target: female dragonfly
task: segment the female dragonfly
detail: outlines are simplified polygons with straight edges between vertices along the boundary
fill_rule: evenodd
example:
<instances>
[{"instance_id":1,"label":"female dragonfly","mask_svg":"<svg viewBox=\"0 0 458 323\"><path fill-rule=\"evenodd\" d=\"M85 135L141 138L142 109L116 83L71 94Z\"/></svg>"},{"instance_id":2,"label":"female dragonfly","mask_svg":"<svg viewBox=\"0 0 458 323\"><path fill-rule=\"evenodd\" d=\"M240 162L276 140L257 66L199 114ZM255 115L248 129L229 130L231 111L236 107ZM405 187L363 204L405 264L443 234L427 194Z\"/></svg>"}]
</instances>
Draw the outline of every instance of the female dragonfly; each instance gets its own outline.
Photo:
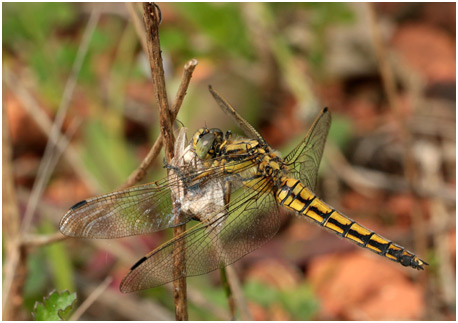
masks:
<instances>
[{"instance_id":1,"label":"female dragonfly","mask_svg":"<svg viewBox=\"0 0 458 323\"><path fill-rule=\"evenodd\" d=\"M86 238L117 238L154 232L196 220L196 224L180 235L165 243L138 261L123 280L120 287L122 292L130 292L155 287L182 277L200 275L230 264L259 247L275 235L280 225L280 208L286 208L300 217L307 218L364 248L405 266L421 270L427 263L402 247L355 222L326 204L313 193L316 184L317 174L331 120L329 109L324 108L318 116L302 141L284 158L271 148L259 133L235 111L233 107L210 86L210 91L220 107L237 122L248 138L233 138L230 132L224 133L218 129L201 128L195 133L189 146L183 149L180 162L165 166L169 171L168 178L118 191L76 203L63 217L60 224L60 231L67 236ZM183 246L185 269L178 275L174 273L173 249L179 244ZM178 212L182 222L176 223Z\"/></svg>"}]
</instances>

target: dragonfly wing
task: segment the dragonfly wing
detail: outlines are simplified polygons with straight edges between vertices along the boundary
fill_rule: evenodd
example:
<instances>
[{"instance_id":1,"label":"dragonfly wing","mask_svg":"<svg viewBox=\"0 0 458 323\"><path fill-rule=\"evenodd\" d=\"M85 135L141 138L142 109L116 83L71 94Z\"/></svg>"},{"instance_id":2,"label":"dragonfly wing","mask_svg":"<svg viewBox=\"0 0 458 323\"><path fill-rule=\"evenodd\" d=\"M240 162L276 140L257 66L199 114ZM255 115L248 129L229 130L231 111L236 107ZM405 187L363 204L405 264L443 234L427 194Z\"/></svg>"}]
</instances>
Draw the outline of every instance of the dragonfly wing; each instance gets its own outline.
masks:
<instances>
[{"instance_id":1,"label":"dragonfly wing","mask_svg":"<svg viewBox=\"0 0 458 323\"><path fill-rule=\"evenodd\" d=\"M331 122L331 116L328 109L324 108L315 120L308 132L301 142L285 157L285 161L291 168L291 172L295 177L303 182L306 186L312 190L316 188L317 175L324 148Z\"/></svg>"},{"instance_id":2,"label":"dragonfly wing","mask_svg":"<svg viewBox=\"0 0 458 323\"><path fill-rule=\"evenodd\" d=\"M113 192L105 195L82 201L76 204L65 214L60 223L60 230L64 235L76 237L93 238L117 238L153 232L161 230L166 228L173 224L173 216L171 208L171 194L168 181L163 179L162 183L158 182L150 183L129 188L125 190ZM186 223L190 219L185 219Z\"/></svg>"},{"instance_id":3,"label":"dragonfly wing","mask_svg":"<svg viewBox=\"0 0 458 323\"><path fill-rule=\"evenodd\" d=\"M138 261L121 283L121 292L131 292L161 285L182 277L201 275L230 264L259 247L274 236L280 225L280 220L278 206L271 192L271 184L265 179L260 179L257 191L244 188L236 191L243 192L228 205L228 211L221 209L213 213L213 218L207 216L205 222L201 222L158 248ZM186 268L180 277L174 277L174 262L173 249L180 244L184 246Z\"/></svg>"},{"instance_id":4,"label":"dragonfly wing","mask_svg":"<svg viewBox=\"0 0 458 323\"><path fill-rule=\"evenodd\" d=\"M230 181L232 186L236 188L242 185L238 179L238 173L246 170L251 164L245 167L240 167L230 175L225 172L223 166L219 166L224 157L219 157L209 161L217 165L199 170L192 165L168 166L173 174L170 180L166 179L129 188L79 202L72 207L64 216L60 223L60 231L65 235L75 237L107 239L112 238L117 238L154 232L185 223L195 216L195 211L199 209L201 203L211 206L218 205L212 202L221 190L216 193L209 194L212 189L221 187L223 181ZM182 209L185 213L180 223L176 223L172 207L172 195L182 203ZM240 154L240 164L251 156ZM183 199L179 193L183 190L189 192Z\"/></svg>"},{"instance_id":5,"label":"dragonfly wing","mask_svg":"<svg viewBox=\"0 0 458 323\"><path fill-rule=\"evenodd\" d=\"M260 135L258 131L235 110L226 99L221 96L210 84L209 86L209 90L212 95L217 103L226 115L230 116L237 124L249 138L257 139L261 141L262 143L266 143L265 139Z\"/></svg>"}]
</instances>

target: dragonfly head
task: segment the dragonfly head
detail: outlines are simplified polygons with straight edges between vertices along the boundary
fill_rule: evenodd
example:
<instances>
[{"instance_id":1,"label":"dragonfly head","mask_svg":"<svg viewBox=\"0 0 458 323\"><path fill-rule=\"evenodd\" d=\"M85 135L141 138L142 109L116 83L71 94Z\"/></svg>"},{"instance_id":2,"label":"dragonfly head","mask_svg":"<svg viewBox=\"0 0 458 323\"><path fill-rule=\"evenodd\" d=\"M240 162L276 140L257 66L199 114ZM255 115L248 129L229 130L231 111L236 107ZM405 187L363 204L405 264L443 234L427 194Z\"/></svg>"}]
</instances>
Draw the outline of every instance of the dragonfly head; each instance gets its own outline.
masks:
<instances>
[{"instance_id":1,"label":"dragonfly head","mask_svg":"<svg viewBox=\"0 0 458 323\"><path fill-rule=\"evenodd\" d=\"M197 155L201 159L206 159L210 158L215 157L220 147L224 140L223 132L219 129L215 128L207 129L209 128L201 128L193 135L193 139L192 141L193 147Z\"/></svg>"}]
</instances>

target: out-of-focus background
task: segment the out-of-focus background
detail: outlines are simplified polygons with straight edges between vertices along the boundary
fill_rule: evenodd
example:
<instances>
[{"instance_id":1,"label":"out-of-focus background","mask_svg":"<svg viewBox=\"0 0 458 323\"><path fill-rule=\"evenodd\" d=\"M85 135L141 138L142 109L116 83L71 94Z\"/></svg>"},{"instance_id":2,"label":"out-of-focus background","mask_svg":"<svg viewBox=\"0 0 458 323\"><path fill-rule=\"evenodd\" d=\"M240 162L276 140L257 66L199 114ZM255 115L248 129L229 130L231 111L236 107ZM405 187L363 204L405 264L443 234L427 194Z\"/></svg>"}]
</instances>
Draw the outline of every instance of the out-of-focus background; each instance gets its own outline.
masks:
<instances>
[{"instance_id":1,"label":"out-of-focus background","mask_svg":"<svg viewBox=\"0 0 458 323\"><path fill-rule=\"evenodd\" d=\"M185 62L195 57L199 62L177 119L191 131L206 125L242 133L219 109L206 88L211 84L253 124L273 147L286 154L305 133L322 106L328 106L334 117L319 175L317 194L330 205L382 235L408 248L430 264L423 272L400 266L342 239L305 220L284 214L279 234L266 245L235 263L251 317L256 320L455 320L456 238L455 222L456 160L455 137L456 123L456 30L455 3L324 4L226 3L161 3L162 17L160 36L169 99L174 100ZM148 62L140 41L141 24L136 30L133 17L142 10L138 5L73 3L3 3L3 241L4 319L30 319L34 304L53 290L78 292L77 308L91 295L96 297L79 319L90 320L144 320L173 319L173 296L170 285L132 294L120 294L118 284L136 260L172 236L170 232L108 241L69 239L41 246L36 236L55 237L60 219L70 206L83 199L112 191L122 184L143 159L159 133L159 121ZM228 307L218 272L188 279L190 320L228 319ZM65 150L60 158L43 158L53 120L63 120L62 132L70 142L60 141ZM155 161L144 183L165 176L161 154ZM110 275L114 279L100 295L92 293ZM25 247L24 237L35 239L32 247Z\"/></svg>"}]
</instances>

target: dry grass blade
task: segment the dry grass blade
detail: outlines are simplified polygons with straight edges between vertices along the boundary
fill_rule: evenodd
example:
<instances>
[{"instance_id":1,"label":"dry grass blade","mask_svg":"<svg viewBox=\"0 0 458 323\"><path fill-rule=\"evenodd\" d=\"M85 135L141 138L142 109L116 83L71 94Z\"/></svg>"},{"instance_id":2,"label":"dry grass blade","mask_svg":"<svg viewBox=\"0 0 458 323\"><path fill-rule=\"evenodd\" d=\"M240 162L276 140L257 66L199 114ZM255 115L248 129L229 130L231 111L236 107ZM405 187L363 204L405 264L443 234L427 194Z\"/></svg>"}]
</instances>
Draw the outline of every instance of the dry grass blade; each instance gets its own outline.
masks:
<instances>
[{"instance_id":1,"label":"dry grass blade","mask_svg":"<svg viewBox=\"0 0 458 323\"><path fill-rule=\"evenodd\" d=\"M126 294L114 293L110 290L104 289L99 297L96 298L97 308L93 310L91 308L87 311L92 313L96 312L100 320L106 320L106 316L103 314L107 311L116 319L121 319L135 321L143 321L147 320L158 321L171 321L173 317L169 310L150 300L142 298L133 294ZM91 297L97 287L96 285L92 283L82 276L77 276L78 286L81 286L82 293L83 297Z\"/></svg>"},{"instance_id":2,"label":"dry grass blade","mask_svg":"<svg viewBox=\"0 0 458 323\"><path fill-rule=\"evenodd\" d=\"M38 172L38 177L34 183L30 200L26 208L22 229L24 233L29 230L37 205L43 192L45 186L52 172L52 165L56 163L55 158L57 159L55 142L59 141L60 130L66 116L71 98L76 85L77 78L81 69L84 59L86 56L91 38L99 19L100 15L99 11L96 9L92 11L81 42L76 57L72 70L65 87L62 99L59 106L56 117L51 129L50 138L45 149L45 152L40 164Z\"/></svg>"},{"instance_id":3,"label":"dry grass blade","mask_svg":"<svg viewBox=\"0 0 458 323\"><path fill-rule=\"evenodd\" d=\"M60 132L59 139L51 136L52 123L50 119L42 109L38 103L13 72L5 65L3 69L3 80L8 87L16 96L21 102L24 108L27 112L34 120L39 127L48 138L48 140L54 140L53 143L63 155L67 163L72 167L82 181L90 188L99 192L100 190L99 184L94 180L85 167L78 154L69 144L69 139Z\"/></svg>"},{"instance_id":4,"label":"dry grass blade","mask_svg":"<svg viewBox=\"0 0 458 323\"><path fill-rule=\"evenodd\" d=\"M112 281L113 281L112 277L109 276L95 289L92 292L78 308L72 315L69 320L70 321L77 321L84 313L103 293L109 286Z\"/></svg>"},{"instance_id":5,"label":"dry grass blade","mask_svg":"<svg viewBox=\"0 0 458 323\"><path fill-rule=\"evenodd\" d=\"M140 40L144 53L146 54L148 53L146 39L144 31L143 22L142 24L141 18L136 8L134 7L136 7L135 3L130 2L125 4L129 12L129 14L131 18L136 32Z\"/></svg>"}]
</instances>

